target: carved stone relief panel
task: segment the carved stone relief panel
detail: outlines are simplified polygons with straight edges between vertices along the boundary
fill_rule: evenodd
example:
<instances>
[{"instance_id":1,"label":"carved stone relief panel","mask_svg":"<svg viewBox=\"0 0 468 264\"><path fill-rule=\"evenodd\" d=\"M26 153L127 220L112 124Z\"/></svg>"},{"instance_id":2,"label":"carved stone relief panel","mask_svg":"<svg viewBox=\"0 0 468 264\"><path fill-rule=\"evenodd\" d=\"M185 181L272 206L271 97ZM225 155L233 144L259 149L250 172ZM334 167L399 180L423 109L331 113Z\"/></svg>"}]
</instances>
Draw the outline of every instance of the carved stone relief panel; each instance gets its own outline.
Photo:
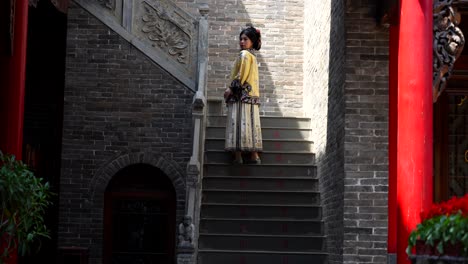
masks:
<instances>
[{"instance_id":1,"label":"carved stone relief panel","mask_svg":"<svg viewBox=\"0 0 468 264\"><path fill-rule=\"evenodd\" d=\"M162 51L167 57L181 67L190 72L193 72L193 62L195 61L196 49L196 20L181 12L171 3L163 0L157 1L135 1L136 6L134 7L132 33L137 36L141 40L160 52Z\"/></svg>"},{"instance_id":2,"label":"carved stone relief panel","mask_svg":"<svg viewBox=\"0 0 468 264\"><path fill-rule=\"evenodd\" d=\"M187 64L187 61L190 55L189 47L190 43L190 36L181 30L176 24L172 22L167 14L163 11L161 12L155 9L145 2L143 4L145 12L142 17L143 23L142 32L145 33L148 39L156 44L160 48L175 58L180 64Z\"/></svg>"},{"instance_id":3,"label":"carved stone relief panel","mask_svg":"<svg viewBox=\"0 0 468 264\"><path fill-rule=\"evenodd\" d=\"M449 79L453 72L453 67L455 62L461 54L465 43L464 35L458 26L461 19L461 15L453 5L457 1L449 0L434 0L433 27L434 36L433 39L433 101L436 102L438 97L444 90Z\"/></svg>"},{"instance_id":4,"label":"carved stone relief panel","mask_svg":"<svg viewBox=\"0 0 468 264\"><path fill-rule=\"evenodd\" d=\"M151 60L159 65L193 91L197 90L197 80L198 56L203 53L197 52L200 44L204 51L207 40L205 32L200 36L205 40L201 43L198 42L201 17L196 18L178 7L170 0L73 0L84 8L143 53ZM202 6L199 13L205 17L209 10L207 6ZM204 24L207 18L203 18Z\"/></svg>"}]
</instances>

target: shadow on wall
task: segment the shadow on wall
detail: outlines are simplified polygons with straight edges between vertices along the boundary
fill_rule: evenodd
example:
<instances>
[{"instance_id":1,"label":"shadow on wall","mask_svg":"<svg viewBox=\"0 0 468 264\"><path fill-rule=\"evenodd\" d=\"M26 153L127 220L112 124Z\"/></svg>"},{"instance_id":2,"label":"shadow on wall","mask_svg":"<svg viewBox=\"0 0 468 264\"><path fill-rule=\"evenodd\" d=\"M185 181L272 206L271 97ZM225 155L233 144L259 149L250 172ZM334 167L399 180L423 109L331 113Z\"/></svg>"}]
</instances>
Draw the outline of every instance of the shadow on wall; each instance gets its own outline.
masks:
<instances>
[{"instance_id":1,"label":"shadow on wall","mask_svg":"<svg viewBox=\"0 0 468 264\"><path fill-rule=\"evenodd\" d=\"M259 65L260 89L262 102L261 111L262 115L283 116L302 116L302 89L303 63L302 59L303 53L303 10L301 1L243 1L221 0L216 1L194 0L191 4L184 0L175 0L177 5L195 15L197 14L197 4L204 2L209 4L210 10L208 17L209 27L209 43L208 96L210 100L222 101L222 94L229 84L229 76L234 61L239 52L238 40L240 31L249 22L262 32L262 49L256 53Z\"/></svg>"},{"instance_id":2,"label":"shadow on wall","mask_svg":"<svg viewBox=\"0 0 468 264\"><path fill-rule=\"evenodd\" d=\"M328 50L323 56L330 62L322 67L328 68L324 72L327 80L322 87L314 83L303 83L304 51L304 19L304 5L310 0L298 1L272 1L267 2L251 1L233 1L222 0L209 2L210 6L209 22L210 26L209 39L209 69L208 92L209 98L221 100L222 93L228 84L228 78L233 61L238 53L238 39L240 30L247 23L251 23L262 31L262 48L258 55L261 93L263 103L261 109L263 115L302 116L302 109L307 103L302 104L303 90L313 86L317 89L324 89L324 101L318 103L323 111L323 119L312 120L312 122L327 122L321 129L326 131L322 139L325 144L322 149L322 164L317 164L320 168L323 164L323 174L319 174L324 197L322 204L326 213L323 220L326 222L327 244L330 255L330 263L341 263L343 258L344 170L344 113L345 109L344 94L344 79L345 45L344 18L345 0L329 0L326 9L317 12L330 12ZM301 109L300 113L294 111L296 106ZM310 100L318 99L313 93ZM319 34L327 35L327 31Z\"/></svg>"},{"instance_id":3,"label":"shadow on wall","mask_svg":"<svg viewBox=\"0 0 468 264\"><path fill-rule=\"evenodd\" d=\"M327 163L330 163L325 185L324 196L325 204L323 205L328 213L324 217L324 221L328 227L326 228L327 242L330 263L343 263L344 217L344 180L345 174L344 170L345 114L345 96L344 92L345 84L345 54L346 42L344 16L345 18L345 5L343 0L331 0L329 53L328 80L327 130L325 152L327 156Z\"/></svg>"},{"instance_id":4,"label":"shadow on wall","mask_svg":"<svg viewBox=\"0 0 468 264\"><path fill-rule=\"evenodd\" d=\"M346 46L345 25L345 0L327 0L319 3L305 2L305 19L304 28L306 33L304 37L304 106L307 116L311 118L312 138L316 155L317 174L319 179L321 197L322 217L326 239L328 258L328 263L343 263L344 205L344 147L345 125L345 100L344 95L345 73L345 50Z\"/></svg>"}]
</instances>

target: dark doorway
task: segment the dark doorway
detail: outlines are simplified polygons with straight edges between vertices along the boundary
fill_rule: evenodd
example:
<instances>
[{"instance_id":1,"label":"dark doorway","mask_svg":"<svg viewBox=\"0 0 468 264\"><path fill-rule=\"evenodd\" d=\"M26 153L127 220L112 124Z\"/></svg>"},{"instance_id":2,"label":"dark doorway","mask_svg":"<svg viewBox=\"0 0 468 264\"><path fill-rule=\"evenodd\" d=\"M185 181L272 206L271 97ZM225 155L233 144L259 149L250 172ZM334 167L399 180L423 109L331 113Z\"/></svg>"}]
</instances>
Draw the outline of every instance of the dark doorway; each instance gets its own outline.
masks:
<instances>
[{"instance_id":1,"label":"dark doorway","mask_svg":"<svg viewBox=\"0 0 468 264\"><path fill-rule=\"evenodd\" d=\"M45 223L50 232L51 239L41 239L34 248L40 248L40 251L33 250L30 255L20 258L19 264L32 263L54 263L57 255L58 212L59 202L59 180L61 172L61 155L62 137L63 109L65 78L65 65L67 22L67 16L56 9L50 1L38 1L37 7L29 7L27 44L24 119L23 142L23 160L34 172L35 176L42 178L50 184L51 191L56 194L52 196L52 204L47 210L45 217Z\"/></svg>"},{"instance_id":2,"label":"dark doorway","mask_svg":"<svg viewBox=\"0 0 468 264\"><path fill-rule=\"evenodd\" d=\"M459 93L446 93L440 97L435 107L435 125L434 138L435 148L434 152L435 176L435 200L438 202L446 200L453 196L462 196L468 193L468 105L467 96Z\"/></svg>"},{"instance_id":3,"label":"dark doorway","mask_svg":"<svg viewBox=\"0 0 468 264\"><path fill-rule=\"evenodd\" d=\"M169 178L159 169L150 165L142 164L137 164L126 167L117 173L107 187L105 194L104 223L104 264L174 264L176 198L175 191Z\"/></svg>"}]
</instances>

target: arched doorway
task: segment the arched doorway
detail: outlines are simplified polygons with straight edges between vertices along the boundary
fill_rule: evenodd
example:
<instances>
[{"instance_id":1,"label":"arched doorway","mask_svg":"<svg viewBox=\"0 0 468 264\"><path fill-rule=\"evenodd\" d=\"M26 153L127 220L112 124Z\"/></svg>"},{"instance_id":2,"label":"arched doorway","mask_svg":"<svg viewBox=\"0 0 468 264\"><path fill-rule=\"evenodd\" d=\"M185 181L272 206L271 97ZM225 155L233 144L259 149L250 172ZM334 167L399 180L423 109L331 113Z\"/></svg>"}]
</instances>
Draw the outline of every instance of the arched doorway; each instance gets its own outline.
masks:
<instances>
[{"instance_id":1,"label":"arched doorway","mask_svg":"<svg viewBox=\"0 0 468 264\"><path fill-rule=\"evenodd\" d=\"M118 264L122 263L129 264L174 264L175 234L176 196L174 188L168 177L158 168L145 164L136 164L125 167L112 178L105 191L104 216L104 264Z\"/></svg>"}]
</instances>

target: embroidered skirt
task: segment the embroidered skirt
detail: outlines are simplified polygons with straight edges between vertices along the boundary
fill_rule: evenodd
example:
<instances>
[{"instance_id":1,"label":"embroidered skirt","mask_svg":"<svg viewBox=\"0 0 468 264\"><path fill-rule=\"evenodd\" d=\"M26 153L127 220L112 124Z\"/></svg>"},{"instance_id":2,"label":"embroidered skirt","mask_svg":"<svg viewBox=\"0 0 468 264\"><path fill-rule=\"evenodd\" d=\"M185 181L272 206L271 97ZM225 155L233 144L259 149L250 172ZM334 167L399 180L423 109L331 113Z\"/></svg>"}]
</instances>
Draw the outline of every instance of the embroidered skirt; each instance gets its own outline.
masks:
<instances>
[{"instance_id":1,"label":"embroidered skirt","mask_svg":"<svg viewBox=\"0 0 468 264\"><path fill-rule=\"evenodd\" d=\"M228 107L226 124L225 143L225 150L230 151L245 151L249 152L256 151L260 152L263 148L262 143L262 136L259 109L259 104L251 104L239 102L228 102L226 107Z\"/></svg>"}]
</instances>

